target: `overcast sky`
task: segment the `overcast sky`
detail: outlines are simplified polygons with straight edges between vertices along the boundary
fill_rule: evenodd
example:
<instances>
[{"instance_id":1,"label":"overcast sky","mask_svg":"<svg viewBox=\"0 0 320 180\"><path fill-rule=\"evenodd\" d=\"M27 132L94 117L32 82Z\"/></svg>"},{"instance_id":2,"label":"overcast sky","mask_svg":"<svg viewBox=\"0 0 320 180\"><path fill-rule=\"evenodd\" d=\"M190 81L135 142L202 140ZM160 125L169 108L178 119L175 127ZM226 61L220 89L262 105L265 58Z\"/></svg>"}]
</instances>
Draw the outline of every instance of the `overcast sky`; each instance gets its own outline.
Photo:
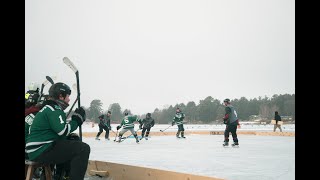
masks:
<instances>
[{"instance_id":1,"label":"overcast sky","mask_svg":"<svg viewBox=\"0 0 320 180\"><path fill-rule=\"evenodd\" d=\"M72 70L62 62L63 57L67 56L78 67L80 79L81 103L84 107L89 107L92 100L99 99L103 102L103 109L107 110L110 104L119 103L123 110L127 108L135 114L143 114L149 112L153 112L155 108L161 109L168 105L193 101L197 104L208 96L221 100L227 97L231 99L245 97L249 99L261 96L266 96L270 97L275 94L295 94L295 0L165 0L157 1L147 0L131 1L127 0L117 1L110 1L98 0L93 1L75 0L26 0L25 5L25 91L30 82L42 83L47 75L57 78L55 82L64 82L71 86L76 82L76 77ZM70 104L74 101L76 96L76 91L72 91ZM47 93L49 85L44 90Z\"/></svg>"}]
</instances>

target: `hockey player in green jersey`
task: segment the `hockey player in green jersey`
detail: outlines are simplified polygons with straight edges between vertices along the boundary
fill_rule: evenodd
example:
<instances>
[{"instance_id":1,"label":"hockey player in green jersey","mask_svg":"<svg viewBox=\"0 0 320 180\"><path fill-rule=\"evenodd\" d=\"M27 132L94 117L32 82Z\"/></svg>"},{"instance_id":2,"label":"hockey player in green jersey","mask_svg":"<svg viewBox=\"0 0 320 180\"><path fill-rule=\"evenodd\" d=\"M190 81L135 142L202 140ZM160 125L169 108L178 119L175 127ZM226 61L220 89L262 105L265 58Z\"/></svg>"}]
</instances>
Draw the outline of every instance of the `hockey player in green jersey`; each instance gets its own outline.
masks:
<instances>
[{"instance_id":1,"label":"hockey player in green jersey","mask_svg":"<svg viewBox=\"0 0 320 180\"><path fill-rule=\"evenodd\" d=\"M68 140L67 138L69 134L77 129L85 121L86 115L85 110L81 107L76 109L69 122L66 121L66 115L64 111L69 105L71 90L66 84L60 82L52 85L49 90L49 98L46 102L46 105L37 113L30 128L30 133L27 138L26 151L28 154L30 160L42 163L53 164L57 164L70 163L70 180L78 180L83 179L87 168L90 151L90 145L80 141Z\"/></svg>"},{"instance_id":2,"label":"hockey player in green jersey","mask_svg":"<svg viewBox=\"0 0 320 180\"><path fill-rule=\"evenodd\" d=\"M121 124L117 126L117 130L119 130L123 125L123 129L119 132L118 141L116 142L121 142L121 137L122 139L123 134L129 130L130 130L132 134L133 134L135 138L137 143L139 142L137 134L135 130L134 129L134 124L132 124L136 121L138 121L142 126L142 120L135 115L128 115L127 111L126 113L125 111L125 116L122 120Z\"/></svg>"},{"instance_id":3,"label":"hockey player in green jersey","mask_svg":"<svg viewBox=\"0 0 320 180\"><path fill-rule=\"evenodd\" d=\"M178 128L178 131L176 135L177 138L181 138L179 136L181 131L181 137L184 138L185 138L184 133L183 120L185 116L185 114L181 112L181 111L178 107L176 110L176 113L174 117L172 123L172 127L175 124L177 124Z\"/></svg>"}]
</instances>

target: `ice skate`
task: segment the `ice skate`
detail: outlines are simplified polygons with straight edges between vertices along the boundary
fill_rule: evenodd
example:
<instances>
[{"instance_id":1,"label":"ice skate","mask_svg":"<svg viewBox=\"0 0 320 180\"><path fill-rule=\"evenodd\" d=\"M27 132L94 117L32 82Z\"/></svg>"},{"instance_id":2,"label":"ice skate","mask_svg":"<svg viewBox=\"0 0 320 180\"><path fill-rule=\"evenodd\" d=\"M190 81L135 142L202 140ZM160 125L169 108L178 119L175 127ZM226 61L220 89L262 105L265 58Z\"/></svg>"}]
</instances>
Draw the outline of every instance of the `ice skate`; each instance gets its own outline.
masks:
<instances>
[{"instance_id":1,"label":"ice skate","mask_svg":"<svg viewBox=\"0 0 320 180\"><path fill-rule=\"evenodd\" d=\"M223 147L228 147L229 145L229 143L228 142L224 142L223 145Z\"/></svg>"},{"instance_id":2,"label":"ice skate","mask_svg":"<svg viewBox=\"0 0 320 180\"><path fill-rule=\"evenodd\" d=\"M239 147L239 146L238 142L236 142L232 144L232 147L237 147L235 148Z\"/></svg>"}]
</instances>

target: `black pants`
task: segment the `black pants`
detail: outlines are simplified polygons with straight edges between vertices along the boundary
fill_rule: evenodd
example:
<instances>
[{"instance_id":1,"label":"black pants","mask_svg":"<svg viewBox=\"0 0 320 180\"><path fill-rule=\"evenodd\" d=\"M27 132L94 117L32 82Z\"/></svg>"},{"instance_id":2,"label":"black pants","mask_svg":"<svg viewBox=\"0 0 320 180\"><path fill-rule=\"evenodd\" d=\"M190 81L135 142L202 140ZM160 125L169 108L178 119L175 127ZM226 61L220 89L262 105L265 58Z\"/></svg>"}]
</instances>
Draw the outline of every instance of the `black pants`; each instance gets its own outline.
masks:
<instances>
[{"instance_id":1,"label":"black pants","mask_svg":"<svg viewBox=\"0 0 320 180\"><path fill-rule=\"evenodd\" d=\"M237 128L237 124L228 124L230 125L226 125L226 128L224 134L225 138L225 142L229 142L229 133L231 132L233 138L233 142L238 143L237 132L236 134Z\"/></svg>"},{"instance_id":2,"label":"black pants","mask_svg":"<svg viewBox=\"0 0 320 180\"><path fill-rule=\"evenodd\" d=\"M146 131L146 136L147 138L150 132L151 127L143 127L142 132L142 136L143 138L146 130L147 132Z\"/></svg>"},{"instance_id":3,"label":"black pants","mask_svg":"<svg viewBox=\"0 0 320 180\"><path fill-rule=\"evenodd\" d=\"M38 157L33 161L35 161L43 163L54 164L66 164L70 163L70 180L83 180L87 169L88 162L90 151L90 147L89 145L85 143L80 141L66 140L57 140L59 141L55 141L53 145L45 151Z\"/></svg>"},{"instance_id":4,"label":"black pants","mask_svg":"<svg viewBox=\"0 0 320 180\"><path fill-rule=\"evenodd\" d=\"M105 135L105 139L108 139L109 137L109 130L107 126L103 126L99 125L99 131L96 137L99 137L100 135L103 131L104 129L106 131Z\"/></svg>"},{"instance_id":5,"label":"black pants","mask_svg":"<svg viewBox=\"0 0 320 180\"><path fill-rule=\"evenodd\" d=\"M178 127L178 131L184 131L184 129L183 124L179 124Z\"/></svg>"}]
</instances>

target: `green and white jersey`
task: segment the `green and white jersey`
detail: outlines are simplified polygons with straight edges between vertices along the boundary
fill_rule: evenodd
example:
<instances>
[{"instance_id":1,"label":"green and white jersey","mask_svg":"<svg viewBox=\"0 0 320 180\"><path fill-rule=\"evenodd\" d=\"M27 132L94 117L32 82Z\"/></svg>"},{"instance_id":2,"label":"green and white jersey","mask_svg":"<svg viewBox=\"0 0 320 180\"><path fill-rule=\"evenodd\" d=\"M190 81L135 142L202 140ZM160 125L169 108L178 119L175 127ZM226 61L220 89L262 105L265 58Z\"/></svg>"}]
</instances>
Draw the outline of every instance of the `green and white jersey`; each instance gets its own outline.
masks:
<instances>
[{"instance_id":1,"label":"green and white jersey","mask_svg":"<svg viewBox=\"0 0 320 180\"><path fill-rule=\"evenodd\" d=\"M66 115L59 105L55 102L51 100L48 100L47 104L40 110L34 118L33 122L30 128L30 132L27 138L26 147L26 151L28 154L30 160L32 160L39 156L40 154L52 145L53 141L57 140L64 139L72 132L77 129L78 125L77 121L72 119L69 123L66 120Z\"/></svg>"},{"instance_id":2,"label":"green and white jersey","mask_svg":"<svg viewBox=\"0 0 320 180\"><path fill-rule=\"evenodd\" d=\"M137 121L140 123L142 123L142 120L135 115L131 116L128 115L126 116L122 119L121 125L120 123L121 128L123 125L123 129L127 129L134 128L134 122Z\"/></svg>"},{"instance_id":3,"label":"green and white jersey","mask_svg":"<svg viewBox=\"0 0 320 180\"><path fill-rule=\"evenodd\" d=\"M185 116L185 114L181 112L177 113L176 113L173 119L173 122L177 124L178 125L183 124L183 120Z\"/></svg>"}]
</instances>

